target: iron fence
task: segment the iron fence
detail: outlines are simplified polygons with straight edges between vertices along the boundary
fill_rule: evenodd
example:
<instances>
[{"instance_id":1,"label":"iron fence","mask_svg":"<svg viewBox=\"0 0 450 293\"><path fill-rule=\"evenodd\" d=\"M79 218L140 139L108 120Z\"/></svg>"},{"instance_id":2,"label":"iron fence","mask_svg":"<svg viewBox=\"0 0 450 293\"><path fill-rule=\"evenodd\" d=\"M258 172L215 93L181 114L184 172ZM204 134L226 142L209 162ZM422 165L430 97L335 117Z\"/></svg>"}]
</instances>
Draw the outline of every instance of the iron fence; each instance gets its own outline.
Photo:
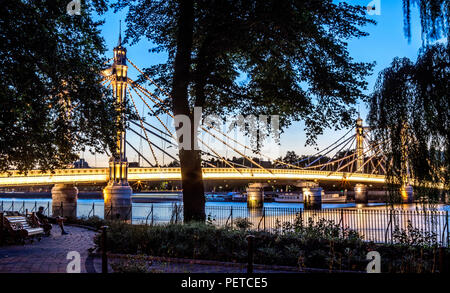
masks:
<instances>
[{"instance_id":1,"label":"iron fence","mask_svg":"<svg viewBox=\"0 0 450 293\"><path fill-rule=\"evenodd\" d=\"M306 210L298 208L266 207L259 209L249 209L244 206L229 206L206 206L205 211L208 222L218 226L226 226L235 227L245 220L252 230L283 231L287 226L296 224L304 226L317 223L324 220L329 221L340 227L344 230L349 229L356 231L367 241L391 243L398 241L405 236L405 231L417 238L421 237L432 243L438 243L443 246L449 246L449 218L448 211L426 210L376 209L371 208L361 209L336 209ZM169 223L181 223L183 219L183 207L182 203L164 204L148 204L134 203L128 212L132 219L132 224L145 224L149 225ZM33 212L37 210L39 206L44 206L46 214L52 215L52 206L49 201L0 201L0 212L17 211L22 213L26 210ZM90 217L94 216L110 218L109 214L113 207L109 207L105 211L103 202L86 203L79 202L77 206L77 217ZM53 207L64 210L64 206Z\"/></svg>"}]
</instances>

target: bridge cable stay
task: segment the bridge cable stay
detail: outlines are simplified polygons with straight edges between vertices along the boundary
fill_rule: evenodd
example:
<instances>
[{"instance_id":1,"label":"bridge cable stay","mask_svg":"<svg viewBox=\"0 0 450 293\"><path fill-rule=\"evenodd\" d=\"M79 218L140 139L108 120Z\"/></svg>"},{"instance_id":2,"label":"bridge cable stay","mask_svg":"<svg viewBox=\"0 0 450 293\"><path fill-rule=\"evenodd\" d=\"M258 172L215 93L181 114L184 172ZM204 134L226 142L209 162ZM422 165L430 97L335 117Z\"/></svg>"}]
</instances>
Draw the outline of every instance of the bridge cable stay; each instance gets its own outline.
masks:
<instances>
[{"instance_id":1,"label":"bridge cable stay","mask_svg":"<svg viewBox=\"0 0 450 293\"><path fill-rule=\"evenodd\" d=\"M382 167L381 163L386 160L383 159L385 158L381 158L378 162L378 163L372 171L371 174L372 175L375 173L378 168L378 167Z\"/></svg>"},{"instance_id":2,"label":"bridge cable stay","mask_svg":"<svg viewBox=\"0 0 450 293\"><path fill-rule=\"evenodd\" d=\"M344 155L345 158L350 150L354 150L354 147L351 147L353 146L353 142L355 142L356 145L356 138L355 136L355 140L353 140L351 145L350 146L346 151ZM342 165L344 161L340 161L337 167L339 169ZM356 153L355 151L352 155L352 156L356 155Z\"/></svg>"},{"instance_id":3,"label":"bridge cable stay","mask_svg":"<svg viewBox=\"0 0 450 293\"><path fill-rule=\"evenodd\" d=\"M363 142L364 149L365 148L370 147L370 141L369 143L368 139L364 139ZM374 154L371 156L378 156L380 152L380 150L377 146L376 151L375 149L373 150ZM374 169L374 164L372 160L370 160L371 165Z\"/></svg>"},{"instance_id":4,"label":"bridge cable stay","mask_svg":"<svg viewBox=\"0 0 450 293\"><path fill-rule=\"evenodd\" d=\"M111 58L109 59L102 64L105 65L112 61L114 58Z\"/></svg>"},{"instance_id":5,"label":"bridge cable stay","mask_svg":"<svg viewBox=\"0 0 450 293\"><path fill-rule=\"evenodd\" d=\"M222 160L220 156L221 155L215 155L205 151L201 150L201 152L205 155L209 156ZM225 159L225 161L229 162L231 164L245 168L247 168L249 167L238 163L233 162ZM206 163L214 168L219 168L219 167L212 164L207 161L202 161L205 163Z\"/></svg>"},{"instance_id":6,"label":"bridge cable stay","mask_svg":"<svg viewBox=\"0 0 450 293\"><path fill-rule=\"evenodd\" d=\"M352 135L354 136L351 136L347 139L342 142L341 144L337 145L323 154L318 158L312 162L308 164L305 168L309 167L314 164L314 163L318 161L337 148L341 146L343 144L347 142L356 136L357 135Z\"/></svg>"},{"instance_id":7,"label":"bridge cable stay","mask_svg":"<svg viewBox=\"0 0 450 293\"><path fill-rule=\"evenodd\" d=\"M237 153L244 157L251 162L260 168L271 174L273 173L271 172L247 156L231 146L213 134L208 130L200 125L200 128L209 134L222 143L230 148ZM167 113L170 117L174 118L174 116L167 110L161 107L159 103L156 103L153 99L146 95L151 100L162 110ZM151 95L156 98L163 103L166 103L152 94ZM137 83L132 83L132 88L136 91L133 86L133 85ZM149 93L151 92L145 91ZM166 130L170 131L166 128Z\"/></svg>"},{"instance_id":8,"label":"bridge cable stay","mask_svg":"<svg viewBox=\"0 0 450 293\"><path fill-rule=\"evenodd\" d=\"M164 153L173 159L173 160L178 161L179 161L179 160L175 158L175 157L170 154L154 143L150 141L151 144L162 152ZM141 136L138 132L131 128L128 129L130 130L134 133L140 137L145 138Z\"/></svg>"},{"instance_id":9,"label":"bridge cable stay","mask_svg":"<svg viewBox=\"0 0 450 293\"><path fill-rule=\"evenodd\" d=\"M150 107L142 96L137 92L136 88L132 86L132 87L135 92L144 103L147 107L158 120L170 135L175 139L176 139L172 132L169 130L167 126L163 123L159 117L152 108L153 107ZM172 117L173 119L173 116Z\"/></svg>"},{"instance_id":10,"label":"bridge cable stay","mask_svg":"<svg viewBox=\"0 0 450 293\"><path fill-rule=\"evenodd\" d=\"M144 156L127 140L126 143L137 153L151 166L149 167L153 167L155 166L151 163L150 162L148 159L147 160L145 156Z\"/></svg>"},{"instance_id":11,"label":"bridge cable stay","mask_svg":"<svg viewBox=\"0 0 450 293\"><path fill-rule=\"evenodd\" d=\"M317 165L306 167L303 168L304 170L313 169L320 167L326 166L334 163L341 162L351 157L355 156L355 154L351 154L344 157L340 158L335 161L330 162L328 163L324 163Z\"/></svg>"},{"instance_id":12,"label":"bridge cable stay","mask_svg":"<svg viewBox=\"0 0 450 293\"><path fill-rule=\"evenodd\" d=\"M301 167L296 166L289 163L284 162L276 159L271 158L271 157L266 155L259 151L254 150L243 144L233 138L222 132L213 127L210 129L213 129L220 134L224 135L227 139L229 139L235 143L243 147L244 149L252 151L254 154L262 156L274 162L275 163L280 163L294 168L301 169Z\"/></svg>"},{"instance_id":13,"label":"bridge cable stay","mask_svg":"<svg viewBox=\"0 0 450 293\"><path fill-rule=\"evenodd\" d=\"M108 85L105 85L109 82L110 84L112 80L111 77L107 77L103 79L102 80L101 86L105 87L109 87L109 83Z\"/></svg>"},{"instance_id":14,"label":"bridge cable stay","mask_svg":"<svg viewBox=\"0 0 450 293\"><path fill-rule=\"evenodd\" d=\"M378 164L375 166L371 161L373 169L371 173L372 175L378 168L379 166L382 170L383 168L384 173L386 173L386 171L383 165L383 161L385 165L386 160L385 159L386 157L384 153L381 153L381 158L378 159ZM371 140L369 140L368 136L372 137L371 134L372 133L365 128L363 130L366 135L364 138L364 140L368 146L369 145L371 144ZM377 147L381 149L381 144Z\"/></svg>"},{"instance_id":15,"label":"bridge cable stay","mask_svg":"<svg viewBox=\"0 0 450 293\"><path fill-rule=\"evenodd\" d=\"M152 154L158 168L159 167L160 169L160 166L157 159L151 143L149 139L146 131L144 131L145 136ZM140 116L133 98L130 90L127 88L130 98L135 109L137 113L137 115L141 124L141 127L144 128L143 125L142 120Z\"/></svg>"},{"instance_id":16,"label":"bridge cable stay","mask_svg":"<svg viewBox=\"0 0 450 293\"><path fill-rule=\"evenodd\" d=\"M153 84L162 92L165 93L169 98L170 96L170 94L168 93L163 89L155 82L142 71L130 60L127 57L127 61L137 70Z\"/></svg>"},{"instance_id":17,"label":"bridge cable stay","mask_svg":"<svg viewBox=\"0 0 450 293\"><path fill-rule=\"evenodd\" d=\"M356 135L353 136L349 138L354 138L352 139L347 141L334 155L327 163L335 164L337 162L333 161L335 159L337 154L338 154L350 144L350 146L352 145L356 138ZM319 170L322 171L325 166L325 165ZM347 151L344 155L345 156L346 156L348 152L348 148Z\"/></svg>"},{"instance_id":18,"label":"bridge cable stay","mask_svg":"<svg viewBox=\"0 0 450 293\"><path fill-rule=\"evenodd\" d=\"M163 107L160 105L163 105L170 109L170 105L168 105L165 101L161 99L157 96L146 89L139 84L129 78L128 77L127 82L134 87L137 87L141 92L146 93L146 96L150 99L151 99L153 103L155 103L159 108ZM159 103L154 100L153 99L153 98L159 101ZM173 118L173 115L170 116Z\"/></svg>"},{"instance_id":19,"label":"bridge cable stay","mask_svg":"<svg viewBox=\"0 0 450 293\"><path fill-rule=\"evenodd\" d=\"M154 111L146 102L145 100L139 93L133 85L134 84L130 84L132 88L135 92L137 94L147 107L163 126L170 134L174 139L174 136L170 131L166 125L164 123ZM175 146L177 146L175 144L159 135L151 131L145 127L142 123L146 123L146 124L151 126L151 124L147 123L139 117L140 119L141 125L141 129L145 129L144 130L145 133L147 131L163 140ZM176 161L178 161L178 160L155 144L154 144L150 141L151 144L160 150L165 154L167 155ZM132 92L128 89L130 96L132 96ZM166 135L168 135L162 131L158 129L162 133ZM135 121L133 123L136 125Z\"/></svg>"},{"instance_id":20,"label":"bridge cable stay","mask_svg":"<svg viewBox=\"0 0 450 293\"><path fill-rule=\"evenodd\" d=\"M154 129L154 130L159 132L162 135L168 136L172 138L174 138L171 135L158 128L153 125L149 123L144 120L143 119L144 124L145 124L150 127ZM168 124L167 120L166 122L166 126Z\"/></svg>"},{"instance_id":21,"label":"bridge cable stay","mask_svg":"<svg viewBox=\"0 0 450 293\"><path fill-rule=\"evenodd\" d=\"M207 148L219 157L224 163L228 165L232 168L238 172L242 174L242 173L231 164L225 159L221 156L214 150L206 144L204 143L202 139L198 138L199 141Z\"/></svg>"},{"instance_id":22,"label":"bridge cable stay","mask_svg":"<svg viewBox=\"0 0 450 293\"><path fill-rule=\"evenodd\" d=\"M133 66L136 69L162 92L166 94L169 97L171 97L169 93L168 92L163 90L159 85L150 78L135 65L132 61L128 60ZM141 91L144 91L153 97L157 99L163 104L167 106L166 102L162 100L155 95L148 91L137 83L132 82L132 85L135 85L141 89ZM248 157L244 154L243 157L246 158L252 163L263 169L266 169ZM229 138L226 134L214 128L217 131L225 136ZM256 154L262 155L262 153L260 152L255 152L254 150L250 149ZM201 126L202 129L210 134L211 134L209 131L202 127ZM231 146L227 144L228 143L222 141L224 144L231 148ZM159 104L154 101L154 100L149 97L155 104ZM173 115L169 114L173 119ZM266 157L270 159L270 157L266 156L264 157ZM244 146L247 149L249 149L248 147ZM239 144L243 146L243 145L239 143ZM281 162L285 164L287 163ZM271 173L270 170L269 173Z\"/></svg>"},{"instance_id":23,"label":"bridge cable stay","mask_svg":"<svg viewBox=\"0 0 450 293\"><path fill-rule=\"evenodd\" d=\"M168 106L165 101L162 100L135 82L131 81L130 83L137 94L136 87L147 97L153 102L160 108L162 108L162 104ZM267 170L250 158L238 151L222 140L203 127L201 127L203 130L225 145L231 148L239 154L248 159L252 163L265 170L271 173L271 172ZM140 73L159 89L163 93L170 97L170 94L165 91L136 66L132 61L128 60ZM213 129L247 149L251 150L253 153L265 156L265 157L270 158L269 156L266 156L260 152L252 149L238 142L219 130L213 127ZM313 164L318 160L333 150L345 143L344 147L346 146L351 138L348 138L343 142L329 151L318 159L309 164L308 164L307 168ZM316 155L326 150L336 144L348 134L348 133L354 129L352 127L346 134L336 141L331 145L316 154ZM278 160L274 160L277 162L288 165L293 166L295 165L289 164ZM161 102L161 104L154 101L149 95L155 98ZM166 110L162 109L170 116L173 118L173 115ZM328 163L336 163L337 161L330 161L329 159ZM344 158L337 160L343 162ZM296 162L297 164L305 159ZM145 102L143 98L140 96L143 101ZM348 157L354 156L354 154ZM372 160L369 160L373 164ZM347 166L347 163L343 168ZM317 165L312 167L318 167ZM205 145L203 141L201 142ZM147 107L149 107L147 103ZM298 168L298 166L294 167Z\"/></svg>"},{"instance_id":24,"label":"bridge cable stay","mask_svg":"<svg viewBox=\"0 0 450 293\"><path fill-rule=\"evenodd\" d=\"M139 94L133 86L132 87L134 91L135 89L135 91L147 106L158 119L160 122L168 132L170 132L171 135L174 139L174 135L168 130L167 126L163 123L152 109L146 102ZM204 145L209 148L202 140L200 140L203 144ZM173 143L167 140L165 140L173 145L174 145ZM219 156L220 160L224 160L223 158ZM207 162L208 164L213 166L215 167L214 165L210 164ZM231 164L230 166L234 169L235 169ZM149 124L144 121L147 125L151 125ZM169 155L169 156L171 155L165 152L163 152ZM170 115L172 114L168 113L166 114ZM163 137L159 136L157 137L161 138ZM167 134L163 132L163 133L167 135ZM160 131L162 130L157 129ZM213 151L212 148L211 150ZM218 155L217 152L216 154ZM173 158L172 155L171 157ZM146 130L148 130L147 128Z\"/></svg>"},{"instance_id":25,"label":"bridge cable stay","mask_svg":"<svg viewBox=\"0 0 450 293\"><path fill-rule=\"evenodd\" d=\"M347 150L347 151L344 156L345 157L340 158L337 160L325 163L320 164L318 165L305 167L304 169L309 169L321 167L327 165L334 164L338 162L340 162L338 168L341 166L343 161L351 157L353 157L357 154L355 153L349 155L345 155L347 154L349 150ZM364 153L364 154L370 151L372 149L366 149L366 150Z\"/></svg>"},{"instance_id":26,"label":"bridge cable stay","mask_svg":"<svg viewBox=\"0 0 450 293\"><path fill-rule=\"evenodd\" d=\"M244 157L252 163L269 173L272 174L272 172L254 161L253 159L247 156L238 150L234 148L218 137L203 127L201 125L200 128L204 130L213 137L222 143L227 146L240 155Z\"/></svg>"},{"instance_id":27,"label":"bridge cable stay","mask_svg":"<svg viewBox=\"0 0 450 293\"><path fill-rule=\"evenodd\" d=\"M130 122L134 125L140 127L142 129L144 129L155 136L168 143L175 147L177 147L177 145L171 141L163 137L149 129L145 127L142 128L139 124L134 121L128 121Z\"/></svg>"},{"instance_id":28,"label":"bridge cable stay","mask_svg":"<svg viewBox=\"0 0 450 293\"><path fill-rule=\"evenodd\" d=\"M374 162L373 161L369 162L371 163L372 169L372 170L376 168ZM377 156L379 153L378 151ZM378 156L377 158L379 158ZM379 150L380 150L380 149L379 148Z\"/></svg>"},{"instance_id":29,"label":"bridge cable stay","mask_svg":"<svg viewBox=\"0 0 450 293\"><path fill-rule=\"evenodd\" d=\"M376 153L368 158L354 173L356 173L360 170L362 170L360 169L364 170L363 167L367 164L377 155L382 151L380 150L378 150L377 153Z\"/></svg>"},{"instance_id":30,"label":"bridge cable stay","mask_svg":"<svg viewBox=\"0 0 450 293\"><path fill-rule=\"evenodd\" d=\"M324 151L325 151L336 144L337 143L342 139L347 136L350 132L354 130L355 127L353 126L349 131L340 138L337 140L332 144L325 148L310 156L300 160L294 163L294 164L298 164L304 161L309 159L310 157L314 157L320 154Z\"/></svg>"},{"instance_id":31,"label":"bridge cable stay","mask_svg":"<svg viewBox=\"0 0 450 293\"><path fill-rule=\"evenodd\" d=\"M346 164L338 169L334 171L332 171L329 175L333 174L334 173L338 172L351 164L351 169L349 173L354 173L353 170L353 166L355 162L358 158L356 156L356 158ZM372 146L371 149L365 150L363 154L363 156L370 151L371 151L372 148L374 148L374 146ZM358 155L355 153L349 156L349 157ZM376 144L378 145L381 143ZM341 160L344 159L343 157Z\"/></svg>"},{"instance_id":32,"label":"bridge cable stay","mask_svg":"<svg viewBox=\"0 0 450 293\"><path fill-rule=\"evenodd\" d=\"M162 108L160 104L154 101L149 95L159 100L163 104L167 106L166 102L156 96L138 84L130 80L132 86L136 85L141 91L145 91L148 95L145 95L154 102L158 107ZM153 84L164 93L169 97L171 97L169 93L165 91L155 82L150 78L143 72L129 59L130 64L137 70ZM267 170L259 164L244 154L237 152L245 158L246 158L252 163L265 170L271 173L271 172ZM200 127L205 131L224 144L229 147L235 151L237 150L233 148L225 142L223 140L219 139L203 127ZM238 142L233 139L231 139L239 144L239 145L244 146L245 149L250 149L254 154L264 155L260 152L257 152ZM229 136L219 130L213 128L218 132L225 136L225 137L230 138ZM298 167L281 161L275 160L280 163L292 166L292 167ZM172 114L168 113L172 118L174 118ZM271 159L269 156L264 156Z\"/></svg>"}]
</instances>

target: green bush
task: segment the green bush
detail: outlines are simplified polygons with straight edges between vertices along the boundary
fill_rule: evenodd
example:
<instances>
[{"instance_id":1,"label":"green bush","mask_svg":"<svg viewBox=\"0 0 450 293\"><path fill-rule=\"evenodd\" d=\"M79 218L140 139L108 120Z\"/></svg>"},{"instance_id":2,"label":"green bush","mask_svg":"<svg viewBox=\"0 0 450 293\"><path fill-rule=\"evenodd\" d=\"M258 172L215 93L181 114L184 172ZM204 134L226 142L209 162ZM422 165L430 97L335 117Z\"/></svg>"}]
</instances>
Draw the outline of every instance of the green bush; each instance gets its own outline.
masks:
<instances>
[{"instance_id":1,"label":"green bush","mask_svg":"<svg viewBox=\"0 0 450 293\"><path fill-rule=\"evenodd\" d=\"M107 221L98 217L99 216L94 216L90 217L83 217L75 219L70 219L66 222L69 224L75 224L87 226L98 229L103 226L107 224Z\"/></svg>"},{"instance_id":2,"label":"green bush","mask_svg":"<svg viewBox=\"0 0 450 293\"><path fill-rule=\"evenodd\" d=\"M242 229L233 229L229 227L217 227L211 224L197 223L156 225L152 226L140 225L132 225L121 222L114 222L108 223L108 249L113 253L195 259L213 260L244 263L247 261L247 242L246 237L249 233L255 236L255 263L262 264L296 266L303 268L318 268L334 270L350 270L365 271L367 263L366 256L369 251L374 250L378 251L382 257L382 272L435 272L438 268L438 253L436 247L422 246L413 246L405 244L384 245L365 242L355 231L344 229L330 221L320 221L315 223L310 220L306 225L294 224L282 224L283 232L254 231ZM450 258L449 248L444 250L444 258ZM99 234L95 239L95 244L100 245Z\"/></svg>"}]
</instances>

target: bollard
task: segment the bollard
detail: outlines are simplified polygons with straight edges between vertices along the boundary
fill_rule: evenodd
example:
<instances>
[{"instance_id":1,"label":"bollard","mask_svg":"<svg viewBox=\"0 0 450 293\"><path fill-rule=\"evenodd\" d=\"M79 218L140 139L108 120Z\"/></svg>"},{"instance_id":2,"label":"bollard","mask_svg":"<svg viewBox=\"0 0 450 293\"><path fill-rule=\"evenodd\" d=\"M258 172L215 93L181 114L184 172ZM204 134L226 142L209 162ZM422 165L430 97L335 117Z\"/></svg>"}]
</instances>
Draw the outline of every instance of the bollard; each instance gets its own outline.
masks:
<instances>
[{"instance_id":1,"label":"bollard","mask_svg":"<svg viewBox=\"0 0 450 293\"><path fill-rule=\"evenodd\" d=\"M108 273L107 254L107 232L108 226L103 226L101 227L102 233L102 273Z\"/></svg>"},{"instance_id":2,"label":"bollard","mask_svg":"<svg viewBox=\"0 0 450 293\"><path fill-rule=\"evenodd\" d=\"M255 236L253 235L248 235L246 238L248 242L248 258L247 273L253 273L254 252L254 242Z\"/></svg>"}]
</instances>

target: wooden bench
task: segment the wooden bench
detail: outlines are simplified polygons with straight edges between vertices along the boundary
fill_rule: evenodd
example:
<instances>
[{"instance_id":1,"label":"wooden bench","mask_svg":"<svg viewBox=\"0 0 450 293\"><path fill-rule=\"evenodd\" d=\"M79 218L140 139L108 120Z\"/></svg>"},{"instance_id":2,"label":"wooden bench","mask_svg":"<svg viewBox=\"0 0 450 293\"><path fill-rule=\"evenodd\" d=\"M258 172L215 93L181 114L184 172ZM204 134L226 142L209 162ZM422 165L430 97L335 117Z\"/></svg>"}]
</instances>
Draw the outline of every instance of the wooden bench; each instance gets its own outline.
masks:
<instances>
[{"instance_id":1,"label":"wooden bench","mask_svg":"<svg viewBox=\"0 0 450 293\"><path fill-rule=\"evenodd\" d=\"M16 238L20 238L24 244L25 239L32 239L36 236L40 241L41 236L44 232L44 229L31 224L25 216L17 216L3 216L3 223L4 227L12 233Z\"/></svg>"}]
</instances>

